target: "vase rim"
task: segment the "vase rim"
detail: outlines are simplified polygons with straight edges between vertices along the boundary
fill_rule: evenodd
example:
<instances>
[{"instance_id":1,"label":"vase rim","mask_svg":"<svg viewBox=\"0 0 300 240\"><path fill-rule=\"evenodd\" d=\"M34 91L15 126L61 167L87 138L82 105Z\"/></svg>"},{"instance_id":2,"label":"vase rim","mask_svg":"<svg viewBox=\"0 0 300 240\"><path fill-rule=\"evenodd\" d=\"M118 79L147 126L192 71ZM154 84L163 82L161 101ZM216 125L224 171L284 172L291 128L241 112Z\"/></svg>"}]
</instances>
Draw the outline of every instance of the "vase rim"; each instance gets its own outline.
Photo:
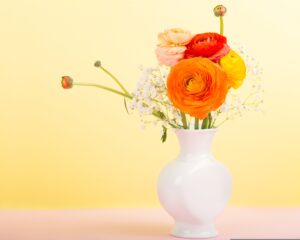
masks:
<instances>
[{"instance_id":1,"label":"vase rim","mask_svg":"<svg viewBox=\"0 0 300 240\"><path fill-rule=\"evenodd\" d=\"M174 128L174 131L177 132L215 132L219 129L218 128L202 129L184 129Z\"/></svg>"}]
</instances>

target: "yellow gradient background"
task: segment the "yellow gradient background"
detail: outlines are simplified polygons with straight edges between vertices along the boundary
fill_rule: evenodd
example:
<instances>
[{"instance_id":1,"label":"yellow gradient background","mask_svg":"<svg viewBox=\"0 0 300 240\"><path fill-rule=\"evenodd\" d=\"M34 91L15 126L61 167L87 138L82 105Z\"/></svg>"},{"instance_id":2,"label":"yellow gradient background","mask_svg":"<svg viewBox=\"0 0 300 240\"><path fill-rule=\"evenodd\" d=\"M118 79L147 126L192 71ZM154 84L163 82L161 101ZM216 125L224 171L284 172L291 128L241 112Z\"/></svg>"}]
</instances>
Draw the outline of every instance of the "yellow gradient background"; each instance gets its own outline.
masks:
<instances>
[{"instance_id":1,"label":"yellow gradient background","mask_svg":"<svg viewBox=\"0 0 300 240\"><path fill-rule=\"evenodd\" d=\"M251 55L256 57L264 68L265 100L265 114L247 114L242 118L225 124L217 133L213 148L216 157L230 168L233 176L233 193L230 204L241 206L300 206L300 65L299 60L300 48L299 15L300 1L294 0L285 1L257 0L246 1L184 0L51 0L14 0L1 2L0 7L0 67L0 209L127 207L158 207L159 203L156 194L156 182L159 172L165 164L177 155L179 148L174 134L170 132L168 141L162 145L160 141L160 129L152 127L144 131L140 129L140 123L137 115L126 115L121 97L96 89L78 87L67 91L60 88L60 75L69 75L82 82L96 82L114 86L110 79L92 65L98 59L118 76L129 89L133 89L140 73L138 69L139 64L150 66L156 63L154 52L158 32L171 27L182 27L195 33L219 30L219 22L211 10L216 4L223 3L229 9L225 19L225 34L230 42L242 43Z\"/></svg>"}]
</instances>

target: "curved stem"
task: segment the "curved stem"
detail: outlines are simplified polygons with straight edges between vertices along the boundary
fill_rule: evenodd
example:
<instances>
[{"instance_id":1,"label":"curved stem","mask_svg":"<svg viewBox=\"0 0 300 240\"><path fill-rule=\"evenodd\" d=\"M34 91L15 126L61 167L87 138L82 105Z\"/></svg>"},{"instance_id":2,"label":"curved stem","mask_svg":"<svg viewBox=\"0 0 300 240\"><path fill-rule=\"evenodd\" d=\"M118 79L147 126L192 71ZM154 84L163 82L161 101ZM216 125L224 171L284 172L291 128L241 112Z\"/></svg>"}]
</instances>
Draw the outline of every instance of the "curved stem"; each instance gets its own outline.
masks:
<instances>
[{"instance_id":1,"label":"curved stem","mask_svg":"<svg viewBox=\"0 0 300 240\"><path fill-rule=\"evenodd\" d=\"M217 128L224 124L229 118L225 118L222 122L217 125L216 128Z\"/></svg>"},{"instance_id":2,"label":"curved stem","mask_svg":"<svg viewBox=\"0 0 300 240\"><path fill-rule=\"evenodd\" d=\"M73 83L73 85L84 86L90 86L100 88L114 93L130 99L132 99L132 96L128 93L124 93L119 91L112 88L97 84L87 83L80 83L76 82L78 83Z\"/></svg>"},{"instance_id":3,"label":"curved stem","mask_svg":"<svg viewBox=\"0 0 300 240\"><path fill-rule=\"evenodd\" d=\"M256 94L252 93L248 95L243 102L243 104L246 104L249 99L254 95Z\"/></svg>"},{"instance_id":4,"label":"curved stem","mask_svg":"<svg viewBox=\"0 0 300 240\"><path fill-rule=\"evenodd\" d=\"M216 118L214 119L213 120L211 124L211 128L214 128L215 126Z\"/></svg>"},{"instance_id":5,"label":"curved stem","mask_svg":"<svg viewBox=\"0 0 300 240\"><path fill-rule=\"evenodd\" d=\"M160 119L160 120L164 120L167 121L170 126L174 128L176 128L180 127L173 124L166 118L165 114L160 111L153 111L152 115ZM143 105L147 106L148 105L144 103Z\"/></svg>"},{"instance_id":6,"label":"curved stem","mask_svg":"<svg viewBox=\"0 0 300 240\"><path fill-rule=\"evenodd\" d=\"M125 93L123 93L119 91L102 85L94 84L78 83L73 85L89 86L93 86L96 87L101 88L128 98L131 99L133 98L130 94L118 79L112 73L102 66L99 66L99 68L112 78L123 91ZM168 124L172 127L174 128L178 128L179 127L173 124L164 117L166 116L162 117L163 116L159 113L155 112L151 115L153 115L156 117L157 117L162 120L167 120ZM187 128L187 123L185 114L182 115L183 123L183 127L186 128ZM145 105L147 105L146 103Z\"/></svg>"},{"instance_id":7,"label":"curved stem","mask_svg":"<svg viewBox=\"0 0 300 240\"><path fill-rule=\"evenodd\" d=\"M100 88L122 96L129 99L130 99L134 98L129 94L124 93L119 91L112 88L97 84L89 83L80 83L76 82L72 84L74 85L81 86L88 86ZM168 124L172 127L174 128L178 128L179 127L175 125L168 121L162 113L155 111L157 112L153 112L152 115L162 120L167 120ZM147 106L147 104L144 105Z\"/></svg>"},{"instance_id":8,"label":"curved stem","mask_svg":"<svg viewBox=\"0 0 300 240\"><path fill-rule=\"evenodd\" d=\"M124 92L125 94L129 95L129 93L121 83L111 72L104 68L105 67L100 66L99 68L102 70L112 78Z\"/></svg>"}]
</instances>

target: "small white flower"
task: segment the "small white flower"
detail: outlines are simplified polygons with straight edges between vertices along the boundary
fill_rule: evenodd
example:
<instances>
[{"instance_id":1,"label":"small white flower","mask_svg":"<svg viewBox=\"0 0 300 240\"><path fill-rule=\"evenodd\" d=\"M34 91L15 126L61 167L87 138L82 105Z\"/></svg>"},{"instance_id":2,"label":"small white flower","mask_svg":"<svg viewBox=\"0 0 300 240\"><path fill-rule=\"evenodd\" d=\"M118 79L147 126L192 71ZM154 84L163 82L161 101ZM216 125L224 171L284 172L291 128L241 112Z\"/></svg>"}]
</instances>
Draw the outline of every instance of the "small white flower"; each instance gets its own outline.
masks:
<instances>
[{"instance_id":1,"label":"small white flower","mask_svg":"<svg viewBox=\"0 0 300 240\"><path fill-rule=\"evenodd\" d=\"M217 115L217 112L213 111L212 113L211 111L211 115L213 119L217 117L218 113Z\"/></svg>"},{"instance_id":2,"label":"small white flower","mask_svg":"<svg viewBox=\"0 0 300 240\"><path fill-rule=\"evenodd\" d=\"M139 103L138 101L136 107L140 114L142 114L143 110L143 104L140 100Z\"/></svg>"},{"instance_id":3,"label":"small white flower","mask_svg":"<svg viewBox=\"0 0 300 240\"><path fill-rule=\"evenodd\" d=\"M133 110L137 107L137 103L135 98L134 98L129 102L128 107L132 110Z\"/></svg>"},{"instance_id":4,"label":"small white flower","mask_svg":"<svg viewBox=\"0 0 300 240\"><path fill-rule=\"evenodd\" d=\"M141 63L138 67L139 70L143 71L144 68L142 64Z\"/></svg>"},{"instance_id":5,"label":"small white flower","mask_svg":"<svg viewBox=\"0 0 300 240\"><path fill-rule=\"evenodd\" d=\"M152 86L150 89L150 94L151 98L155 98L157 94L157 92L155 88L155 87Z\"/></svg>"},{"instance_id":6,"label":"small white flower","mask_svg":"<svg viewBox=\"0 0 300 240\"><path fill-rule=\"evenodd\" d=\"M223 112L227 112L229 109L229 104L227 102L223 103L224 104L220 107L220 111Z\"/></svg>"},{"instance_id":7,"label":"small white flower","mask_svg":"<svg viewBox=\"0 0 300 240\"><path fill-rule=\"evenodd\" d=\"M153 111L149 108L145 107L144 106L143 110L142 110L144 115L151 115Z\"/></svg>"}]
</instances>

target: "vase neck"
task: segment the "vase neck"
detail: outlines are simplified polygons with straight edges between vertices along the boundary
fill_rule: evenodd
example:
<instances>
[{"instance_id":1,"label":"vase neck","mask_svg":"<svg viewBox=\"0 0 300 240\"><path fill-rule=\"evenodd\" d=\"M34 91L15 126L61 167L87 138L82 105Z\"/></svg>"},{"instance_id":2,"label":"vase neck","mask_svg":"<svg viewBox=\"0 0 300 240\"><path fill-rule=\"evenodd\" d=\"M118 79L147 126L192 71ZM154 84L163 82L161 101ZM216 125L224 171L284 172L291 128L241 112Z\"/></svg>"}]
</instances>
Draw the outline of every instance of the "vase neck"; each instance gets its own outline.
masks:
<instances>
[{"instance_id":1,"label":"vase neck","mask_svg":"<svg viewBox=\"0 0 300 240\"><path fill-rule=\"evenodd\" d=\"M179 141L180 147L180 154L183 155L204 155L211 154L211 147L212 143L216 130L217 129L209 129L207 130L177 130L175 131Z\"/></svg>"}]
</instances>

